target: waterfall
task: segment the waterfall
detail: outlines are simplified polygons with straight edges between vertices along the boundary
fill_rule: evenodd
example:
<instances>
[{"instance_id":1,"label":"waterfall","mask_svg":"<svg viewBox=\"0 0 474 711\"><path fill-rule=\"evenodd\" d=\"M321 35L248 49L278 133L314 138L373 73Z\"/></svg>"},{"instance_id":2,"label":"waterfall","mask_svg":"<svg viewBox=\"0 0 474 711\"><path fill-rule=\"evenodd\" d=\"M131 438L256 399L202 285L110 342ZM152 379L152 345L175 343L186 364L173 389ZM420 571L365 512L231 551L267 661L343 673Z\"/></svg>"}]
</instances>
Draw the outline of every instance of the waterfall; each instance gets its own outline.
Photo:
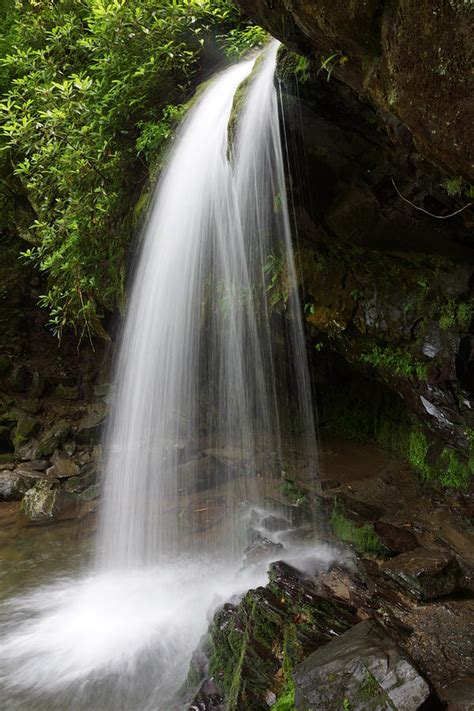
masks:
<instances>
[{"instance_id":1,"label":"waterfall","mask_svg":"<svg viewBox=\"0 0 474 711\"><path fill-rule=\"evenodd\" d=\"M284 434L289 425L297 432L309 474L317 475L316 439L293 252L278 105L274 79L278 43L272 43L256 61L248 59L222 72L201 95L181 126L156 189L131 290L118 359L110 422L105 441L105 489L96 565L86 574L53 582L11 600L0 612L0 694L10 710L22 709L88 711L169 711L175 708L175 696L186 675L191 655L208 626L207 614L233 595L266 583L265 566L240 569L250 511L264 508L281 483L285 449ZM236 91L241 109L229 145L228 126Z\"/></svg>"},{"instance_id":2,"label":"waterfall","mask_svg":"<svg viewBox=\"0 0 474 711\"><path fill-rule=\"evenodd\" d=\"M254 67L254 61L244 61L222 73L206 91L181 128L166 169L158 185L129 302L116 375L116 392L106 444L106 483L101 531L100 564L106 567L136 567L190 550L238 555L242 550L239 519L243 502L258 503L258 436L271 435L273 449L281 450L280 408L291 408L307 438L309 456L315 461L315 434L293 255L274 74L278 42L273 42L243 91L247 96L232 147L228 149L228 124L235 92ZM180 506L199 490L224 490L218 504L225 509L226 531L225 538L185 536L192 510ZM276 320L268 307L268 291L270 279L282 281L285 315ZM199 448L198 435L202 434L207 446ZM212 509L216 500L211 498L203 502Z\"/></svg>"}]
</instances>

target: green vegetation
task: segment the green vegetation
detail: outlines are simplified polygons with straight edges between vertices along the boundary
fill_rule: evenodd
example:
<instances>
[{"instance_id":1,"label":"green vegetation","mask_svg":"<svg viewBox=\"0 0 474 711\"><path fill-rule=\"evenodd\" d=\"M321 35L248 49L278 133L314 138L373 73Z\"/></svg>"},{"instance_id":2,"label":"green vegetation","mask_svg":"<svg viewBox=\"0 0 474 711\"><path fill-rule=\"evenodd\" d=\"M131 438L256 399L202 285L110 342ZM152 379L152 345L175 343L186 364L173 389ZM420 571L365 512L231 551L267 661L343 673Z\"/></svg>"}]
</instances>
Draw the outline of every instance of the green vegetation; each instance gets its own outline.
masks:
<instances>
[{"instance_id":1,"label":"green vegetation","mask_svg":"<svg viewBox=\"0 0 474 711\"><path fill-rule=\"evenodd\" d=\"M9 181L31 208L31 219L23 235L31 244L22 254L47 276L47 287L40 304L50 310L50 324L57 335L70 326L80 334L105 334L100 323L103 315L123 303L126 256L132 230L133 210L152 163L170 138L199 77L203 53L209 41L219 46L223 54L234 57L265 40L263 31L243 20L237 7L229 0L33 0L19 0L15 3L0 0L0 53L4 58L0 65L0 174L8 169Z\"/></svg>"},{"instance_id":2,"label":"green vegetation","mask_svg":"<svg viewBox=\"0 0 474 711\"><path fill-rule=\"evenodd\" d=\"M294 481L291 477L286 476L282 483L282 493L285 498L290 502L296 504L302 505L308 502L308 498L304 490L301 489Z\"/></svg>"},{"instance_id":3,"label":"green vegetation","mask_svg":"<svg viewBox=\"0 0 474 711\"><path fill-rule=\"evenodd\" d=\"M442 330L448 330L457 327L464 329L469 326L474 314L474 305L464 302L457 303L451 300L441 306L440 310L439 325Z\"/></svg>"},{"instance_id":4,"label":"green vegetation","mask_svg":"<svg viewBox=\"0 0 474 711\"><path fill-rule=\"evenodd\" d=\"M346 56L340 51L335 52L321 61L320 69L318 71L318 75L322 70L326 71L327 75L327 80L329 83L332 73L337 66L342 66L348 61L348 57Z\"/></svg>"},{"instance_id":5,"label":"green vegetation","mask_svg":"<svg viewBox=\"0 0 474 711\"><path fill-rule=\"evenodd\" d=\"M346 518L336 500L331 516L330 520L334 535L341 540L352 543L358 551L377 554L383 550L383 545L379 537L375 532L370 524L365 524L362 526L358 526L347 518Z\"/></svg>"},{"instance_id":6,"label":"green vegetation","mask_svg":"<svg viewBox=\"0 0 474 711\"><path fill-rule=\"evenodd\" d=\"M263 268L263 271L267 281L267 290L270 307L275 310L283 308L288 299L287 267L285 255L272 253L268 256Z\"/></svg>"},{"instance_id":7,"label":"green vegetation","mask_svg":"<svg viewBox=\"0 0 474 711\"><path fill-rule=\"evenodd\" d=\"M400 348L374 346L371 351L364 353L360 356L360 361L373 367L392 373L397 376L410 377L415 377L419 380L426 380L426 364L418 360L410 353Z\"/></svg>"}]
</instances>

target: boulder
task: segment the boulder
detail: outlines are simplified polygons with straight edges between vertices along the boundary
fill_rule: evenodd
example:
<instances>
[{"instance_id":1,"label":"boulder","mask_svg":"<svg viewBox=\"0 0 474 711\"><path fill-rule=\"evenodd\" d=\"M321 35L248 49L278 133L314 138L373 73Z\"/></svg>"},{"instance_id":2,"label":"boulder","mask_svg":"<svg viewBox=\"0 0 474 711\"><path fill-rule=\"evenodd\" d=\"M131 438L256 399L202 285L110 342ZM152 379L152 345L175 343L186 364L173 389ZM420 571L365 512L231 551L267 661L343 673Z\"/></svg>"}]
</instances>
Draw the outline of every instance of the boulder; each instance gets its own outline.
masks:
<instances>
[{"instance_id":1,"label":"boulder","mask_svg":"<svg viewBox=\"0 0 474 711\"><path fill-rule=\"evenodd\" d=\"M2 470L0 473L0 501L11 501L20 500L24 494L19 487L20 480L18 476L15 472L8 470Z\"/></svg>"},{"instance_id":2,"label":"boulder","mask_svg":"<svg viewBox=\"0 0 474 711\"><path fill-rule=\"evenodd\" d=\"M36 447L35 457L40 458L51 455L62 443L67 436L70 430L70 425L66 422L58 422L42 434Z\"/></svg>"},{"instance_id":3,"label":"boulder","mask_svg":"<svg viewBox=\"0 0 474 711\"><path fill-rule=\"evenodd\" d=\"M66 400L78 400L80 396L79 388L76 386L70 386L59 384L55 390L55 394L59 397Z\"/></svg>"},{"instance_id":4,"label":"boulder","mask_svg":"<svg viewBox=\"0 0 474 711\"><path fill-rule=\"evenodd\" d=\"M463 574L459 564L451 553L436 549L418 548L410 552L403 553L386 562L382 566L383 573L410 595L420 600L430 600L453 593L461 585L463 578Z\"/></svg>"},{"instance_id":5,"label":"boulder","mask_svg":"<svg viewBox=\"0 0 474 711\"><path fill-rule=\"evenodd\" d=\"M51 479L76 477L79 473L79 468L77 464L73 459L67 458L58 458L53 465L46 470L46 476Z\"/></svg>"},{"instance_id":6,"label":"boulder","mask_svg":"<svg viewBox=\"0 0 474 711\"><path fill-rule=\"evenodd\" d=\"M381 540L384 546L390 554L395 555L411 551L419 546L417 538L414 534L407 530L383 521L376 521L373 526L375 532Z\"/></svg>"},{"instance_id":7,"label":"boulder","mask_svg":"<svg viewBox=\"0 0 474 711\"><path fill-rule=\"evenodd\" d=\"M359 624L328 644L320 648L293 669L295 688L295 706L298 711L340 711L345 708L354 711L381 711L385 709L395 711L417 711L431 696L431 691L428 683L419 673L410 658L401 651L395 642L380 625L370 620Z\"/></svg>"},{"instance_id":8,"label":"boulder","mask_svg":"<svg viewBox=\"0 0 474 711\"><path fill-rule=\"evenodd\" d=\"M257 564L272 557L282 555L285 549L281 543L276 543L258 533L254 533L252 542L245 550L244 566Z\"/></svg>"},{"instance_id":9,"label":"boulder","mask_svg":"<svg viewBox=\"0 0 474 711\"><path fill-rule=\"evenodd\" d=\"M94 443L100 440L102 428L108 413L108 407L106 403L101 401L97 401L88 405L85 413L79 421L75 429L74 436L75 441L81 443Z\"/></svg>"},{"instance_id":10,"label":"boulder","mask_svg":"<svg viewBox=\"0 0 474 711\"><path fill-rule=\"evenodd\" d=\"M77 504L76 498L61 490L58 483L42 478L41 477L32 488L28 490L22 500L21 509L30 522L35 523L46 523L58 518L67 508L74 508Z\"/></svg>"},{"instance_id":11,"label":"boulder","mask_svg":"<svg viewBox=\"0 0 474 711\"><path fill-rule=\"evenodd\" d=\"M18 419L14 434L13 440L16 449L25 442L32 438L40 429L40 423L37 418L30 416L24 416Z\"/></svg>"}]
</instances>

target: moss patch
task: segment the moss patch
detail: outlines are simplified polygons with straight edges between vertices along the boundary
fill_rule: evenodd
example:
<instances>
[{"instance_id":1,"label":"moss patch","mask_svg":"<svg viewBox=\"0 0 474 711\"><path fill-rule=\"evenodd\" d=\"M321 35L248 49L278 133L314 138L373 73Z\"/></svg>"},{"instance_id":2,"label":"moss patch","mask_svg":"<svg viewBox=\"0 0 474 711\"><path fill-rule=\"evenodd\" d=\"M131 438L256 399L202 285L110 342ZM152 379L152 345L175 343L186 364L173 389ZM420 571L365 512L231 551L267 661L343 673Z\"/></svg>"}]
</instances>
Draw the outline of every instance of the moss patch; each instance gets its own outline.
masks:
<instances>
[{"instance_id":1,"label":"moss patch","mask_svg":"<svg viewBox=\"0 0 474 711\"><path fill-rule=\"evenodd\" d=\"M344 516L342 512L338 507L336 503L332 512L330 521L335 536L341 540L352 543L358 551L368 553L376 554L383 552L383 543L370 524L365 524L362 526L358 526Z\"/></svg>"}]
</instances>

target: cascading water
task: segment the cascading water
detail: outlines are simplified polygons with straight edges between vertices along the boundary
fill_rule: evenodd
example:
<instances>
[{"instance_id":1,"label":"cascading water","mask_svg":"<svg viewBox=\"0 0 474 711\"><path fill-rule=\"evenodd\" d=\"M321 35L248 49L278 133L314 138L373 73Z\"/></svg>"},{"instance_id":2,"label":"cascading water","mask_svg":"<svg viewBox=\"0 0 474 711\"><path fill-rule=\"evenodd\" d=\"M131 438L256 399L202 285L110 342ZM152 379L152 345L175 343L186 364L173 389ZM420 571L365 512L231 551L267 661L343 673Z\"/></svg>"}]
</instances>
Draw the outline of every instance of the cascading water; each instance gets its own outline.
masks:
<instances>
[{"instance_id":1,"label":"cascading water","mask_svg":"<svg viewBox=\"0 0 474 711\"><path fill-rule=\"evenodd\" d=\"M289 419L302 435L305 460L313 475L317 469L315 433L293 254L274 74L278 45L275 41L266 50L241 93L247 95L231 147L228 143L228 124L235 92L251 72L255 62L246 60L222 73L202 96L185 121L158 186L145 232L143 247L130 298L119 357L112 414L106 438L105 491L96 570L81 579L61 581L10 602L0 644L0 680L11 709L172 709L171 697L184 677L191 654L206 627L206 612L228 596L265 580L264 572L248 570L235 577L236 563L242 557L244 512L251 506L265 506L265 480L281 476L283 426ZM272 313L268 299L280 302L280 315Z\"/></svg>"}]
</instances>

